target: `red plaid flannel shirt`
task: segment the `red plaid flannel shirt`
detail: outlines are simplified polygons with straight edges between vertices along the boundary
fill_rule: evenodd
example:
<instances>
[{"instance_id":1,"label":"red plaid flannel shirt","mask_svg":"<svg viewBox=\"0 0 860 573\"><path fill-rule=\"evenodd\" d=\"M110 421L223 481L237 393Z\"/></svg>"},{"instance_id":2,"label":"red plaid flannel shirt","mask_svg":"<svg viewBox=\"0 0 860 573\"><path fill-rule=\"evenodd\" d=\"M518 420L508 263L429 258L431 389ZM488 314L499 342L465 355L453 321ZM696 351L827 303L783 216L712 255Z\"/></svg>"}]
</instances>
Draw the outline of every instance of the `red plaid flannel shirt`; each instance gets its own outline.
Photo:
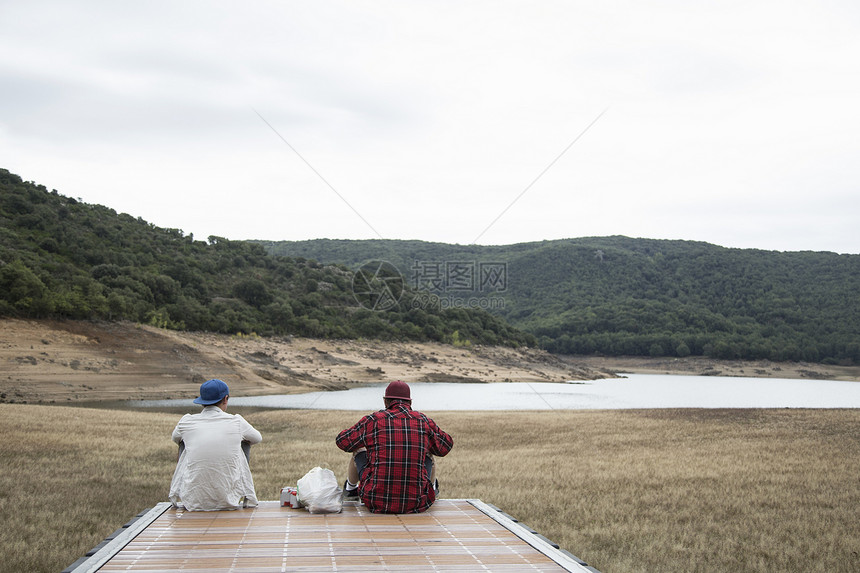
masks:
<instances>
[{"instance_id":1,"label":"red plaid flannel shirt","mask_svg":"<svg viewBox=\"0 0 860 573\"><path fill-rule=\"evenodd\" d=\"M386 409L365 416L354 426L339 433L335 444L344 451L351 452L363 447L367 449L368 463L360 477L359 496L371 512L384 513L404 513L421 512L430 507L435 500L435 493L423 463L428 455L445 456L453 447L453 439L436 425L434 421L422 413L412 410L406 402L394 402Z\"/></svg>"}]
</instances>

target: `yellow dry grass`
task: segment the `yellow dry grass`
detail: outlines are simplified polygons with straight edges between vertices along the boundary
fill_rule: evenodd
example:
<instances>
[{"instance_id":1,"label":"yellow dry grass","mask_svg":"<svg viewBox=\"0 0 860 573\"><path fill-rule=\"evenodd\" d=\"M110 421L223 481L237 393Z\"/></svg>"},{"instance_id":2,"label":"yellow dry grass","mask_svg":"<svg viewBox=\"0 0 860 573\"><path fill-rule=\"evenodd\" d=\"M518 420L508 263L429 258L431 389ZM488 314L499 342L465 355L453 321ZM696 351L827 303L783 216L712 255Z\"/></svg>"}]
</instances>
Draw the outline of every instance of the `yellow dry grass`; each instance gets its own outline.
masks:
<instances>
[{"instance_id":1,"label":"yellow dry grass","mask_svg":"<svg viewBox=\"0 0 860 573\"><path fill-rule=\"evenodd\" d=\"M437 463L444 498L478 498L498 506L604 572L787 571L860 571L860 479L856 462L860 457L860 410L645 410L431 414L455 439L454 451ZM179 415L30 405L0 405L0 461L1 571L59 571L139 512L165 499L177 452L169 437ZM347 457L332 444L335 433L359 419L357 412L269 411L245 415L264 434L264 442L252 450L252 467L260 499L276 499L280 486L293 484L314 465L330 466L342 481Z\"/></svg>"}]
</instances>

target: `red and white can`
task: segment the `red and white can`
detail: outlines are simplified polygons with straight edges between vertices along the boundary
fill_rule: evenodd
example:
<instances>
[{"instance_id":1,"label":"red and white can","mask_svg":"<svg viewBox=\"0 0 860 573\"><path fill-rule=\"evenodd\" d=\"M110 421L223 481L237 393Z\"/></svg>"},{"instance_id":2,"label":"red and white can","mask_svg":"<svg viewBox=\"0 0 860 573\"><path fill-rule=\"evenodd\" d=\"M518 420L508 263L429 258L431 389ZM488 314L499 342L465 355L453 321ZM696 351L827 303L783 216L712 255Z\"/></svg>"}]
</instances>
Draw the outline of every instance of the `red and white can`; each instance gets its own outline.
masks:
<instances>
[{"instance_id":1,"label":"red and white can","mask_svg":"<svg viewBox=\"0 0 860 573\"><path fill-rule=\"evenodd\" d=\"M289 486L281 488L280 493L280 505L283 507L300 508L304 506L298 501L297 494L297 488L295 487Z\"/></svg>"}]
</instances>

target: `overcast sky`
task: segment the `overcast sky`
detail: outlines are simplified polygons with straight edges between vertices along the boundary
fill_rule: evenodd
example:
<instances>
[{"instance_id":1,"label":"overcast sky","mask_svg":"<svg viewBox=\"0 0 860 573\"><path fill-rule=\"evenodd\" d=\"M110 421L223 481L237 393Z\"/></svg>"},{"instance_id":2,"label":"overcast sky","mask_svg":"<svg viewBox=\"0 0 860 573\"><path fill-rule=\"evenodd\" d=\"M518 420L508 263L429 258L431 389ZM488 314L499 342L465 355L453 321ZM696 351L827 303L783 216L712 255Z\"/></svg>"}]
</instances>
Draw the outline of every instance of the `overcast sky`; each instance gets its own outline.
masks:
<instances>
[{"instance_id":1,"label":"overcast sky","mask_svg":"<svg viewBox=\"0 0 860 573\"><path fill-rule=\"evenodd\" d=\"M860 253L860 4L855 0L809 1L449 2L61 2L0 0L0 166L64 195L107 206L164 227L179 228L201 240L211 235L237 239L383 238L491 244L603 235L699 240L731 247Z\"/></svg>"}]
</instances>

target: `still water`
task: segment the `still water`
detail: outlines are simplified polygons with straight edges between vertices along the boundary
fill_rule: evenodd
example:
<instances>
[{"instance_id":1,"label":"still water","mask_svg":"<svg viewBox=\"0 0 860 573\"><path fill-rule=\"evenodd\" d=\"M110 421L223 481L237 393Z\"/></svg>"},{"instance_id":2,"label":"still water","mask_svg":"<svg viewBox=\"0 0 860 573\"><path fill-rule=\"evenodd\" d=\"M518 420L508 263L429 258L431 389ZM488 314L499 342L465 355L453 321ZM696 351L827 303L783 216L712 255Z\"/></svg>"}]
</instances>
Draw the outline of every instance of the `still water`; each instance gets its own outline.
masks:
<instances>
[{"instance_id":1,"label":"still water","mask_svg":"<svg viewBox=\"0 0 860 573\"><path fill-rule=\"evenodd\" d=\"M678 408L860 408L860 382L731 377L714 377L640 374L627 374L625 378L565 383L500 383L478 384L448 383L410 383L414 407L418 410L434 411L447 410L526 410L581 409ZM345 391L230 398L230 405L286 409L314 409L371 411L382 408L382 395L386 383L359 387ZM152 400L131 402L131 407L163 407L193 405L191 400Z\"/></svg>"}]
</instances>

